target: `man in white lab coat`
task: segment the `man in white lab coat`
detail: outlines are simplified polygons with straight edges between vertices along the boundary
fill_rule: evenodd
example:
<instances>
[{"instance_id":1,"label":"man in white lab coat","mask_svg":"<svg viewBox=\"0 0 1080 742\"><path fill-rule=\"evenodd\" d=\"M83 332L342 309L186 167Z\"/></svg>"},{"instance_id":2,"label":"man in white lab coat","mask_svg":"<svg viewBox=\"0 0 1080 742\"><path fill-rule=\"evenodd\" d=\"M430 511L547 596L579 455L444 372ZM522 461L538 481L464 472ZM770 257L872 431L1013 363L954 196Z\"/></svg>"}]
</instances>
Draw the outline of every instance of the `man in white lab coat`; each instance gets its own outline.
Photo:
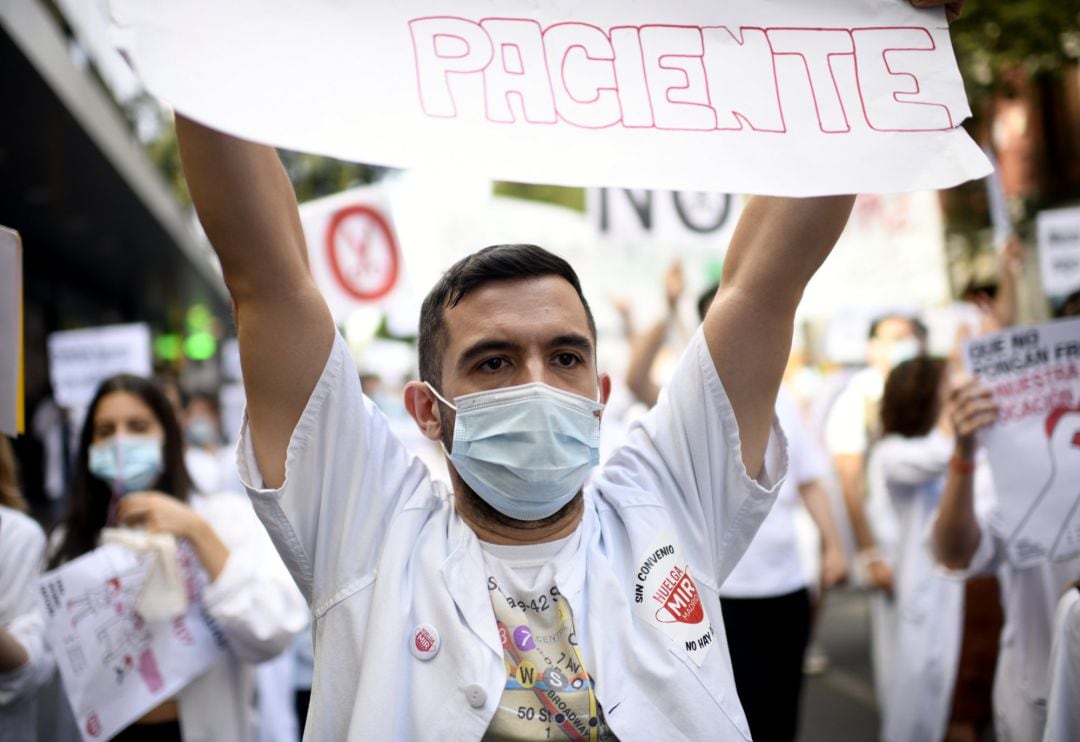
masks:
<instances>
[{"instance_id":1,"label":"man in white lab coat","mask_svg":"<svg viewBox=\"0 0 1080 742\"><path fill-rule=\"evenodd\" d=\"M240 445L241 473L261 518L312 608L316 667L306 735L309 739L750 739L734 687L717 591L764 519L786 470L783 437L773 420L773 406L790 347L795 309L805 285L834 245L853 205L849 196L796 199L755 197L747 204L727 254L722 288L656 408L630 431L626 443L586 485L598 455L599 419L611 380L596 369L595 326L575 274L566 262L532 245L503 245L481 250L450 268L424 301L419 342L421 380L406 387L406 406L425 436L445 446L454 489L436 482L390 433L386 421L362 395L354 365L307 267L304 240L292 189L273 149L229 137L177 116L177 130L190 192L234 299L248 408Z\"/></svg>"}]
</instances>

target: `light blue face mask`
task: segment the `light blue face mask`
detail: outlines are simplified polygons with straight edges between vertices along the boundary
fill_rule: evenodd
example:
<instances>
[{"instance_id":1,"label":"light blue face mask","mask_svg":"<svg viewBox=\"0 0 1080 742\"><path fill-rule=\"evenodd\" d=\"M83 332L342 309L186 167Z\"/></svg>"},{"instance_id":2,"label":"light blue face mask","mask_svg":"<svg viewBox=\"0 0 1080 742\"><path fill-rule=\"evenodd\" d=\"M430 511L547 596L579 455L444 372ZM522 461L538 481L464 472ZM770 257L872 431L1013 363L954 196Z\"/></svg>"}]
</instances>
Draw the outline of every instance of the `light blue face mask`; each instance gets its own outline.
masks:
<instances>
[{"instance_id":1,"label":"light blue face mask","mask_svg":"<svg viewBox=\"0 0 1080 742\"><path fill-rule=\"evenodd\" d=\"M163 470L163 442L159 438L144 436L123 436L117 435L94 444L89 448L88 467L92 474L110 485L113 490L121 495L149 488L157 481Z\"/></svg>"},{"instance_id":2,"label":"light blue face mask","mask_svg":"<svg viewBox=\"0 0 1080 742\"><path fill-rule=\"evenodd\" d=\"M456 412L452 449L448 454L459 475L482 499L502 514L520 520L533 521L553 515L576 495L599 459L600 413L604 406L599 402L537 382L530 384L458 396L451 405L428 383L429 388L436 397Z\"/></svg>"}]
</instances>

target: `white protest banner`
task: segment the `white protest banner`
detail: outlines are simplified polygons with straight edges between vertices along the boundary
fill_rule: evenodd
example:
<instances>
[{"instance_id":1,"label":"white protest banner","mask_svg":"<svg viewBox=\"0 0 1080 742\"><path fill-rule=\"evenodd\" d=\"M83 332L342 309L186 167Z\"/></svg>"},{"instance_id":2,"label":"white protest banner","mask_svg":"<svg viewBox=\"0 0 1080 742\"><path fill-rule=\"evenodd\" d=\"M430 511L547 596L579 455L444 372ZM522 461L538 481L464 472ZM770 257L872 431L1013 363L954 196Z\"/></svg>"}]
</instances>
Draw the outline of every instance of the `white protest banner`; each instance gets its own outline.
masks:
<instances>
[{"instance_id":1,"label":"white protest banner","mask_svg":"<svg viewBox=\"0 0 1080 742\"><path fill-rule=\"evenodd\" d=\"M1042 281L1045 292L1051 296L1065 296L1080 288L1080 208L1047 210L1037 214L1037 231L1039 258Z\"/></svg>"},{"instance_id":2,"label":"white protest banner","mask_svg":"<svg viewBox=\"0 0 1080 742\"><path fill-rule=\"evenodd\" d=\"M400 248L391 217L390 202L384 185L357 187L341 193L307 202L300 206L300 214L308 249L309 262L313 275L337 322L344 322L352 311L360 306L385 303L400 285L404 267Z\"/></svg>"},{"instance_id":3,"label":"white protest banner","mask_svg":"<svg viewBox=\"0 0 1080 742\"><path fill-rule=\"evenodd\" d=\"M88 405L101 381L114 374L125 373L148 376L152 373L151 340L148 325L139 323L56 332L48 336L50 376L56 401L62 406L80 408Z\"/></svg>"},{"instance_id":4,"label":"white protest banner","mask_svg":"<svg viewBox=\"0 0 1080 742\"><path fill-rule=\"evenodd\" d=\"M0 226L0 432L13 437L24 431L23 345L22 252L19 233Z\"/></svg>"},{"instance_id":5,"label":"white protest banner","mask_svg":"<svg viewBox=\"0 0 1080 742\"><path fill-rule=\"evenodd\" d=\"M983 434L996 490L999 519L990 525L1007 541L1008 559L1021 568L1049 560L1066 560L1080 554L1080 319L1068 319L1037 326L1017 328L968 341L963 348L966 369L991 388L1001 411L997 422Z\"/></svg>"},{"instance_id":6,"label":"white protest banner","mask_svg":"<svg viewBox=\"0 0 1080 742\"><path fill-rule=\"evenodd\" d=\"M117 39L150 91L188 116L242 137L302 151L400 167L439 164L507 180L571 185L787 195L918 190L947 187L989 173L989 162L959 125L970 114L942 9L916 10L905 0L730 0L676 0L664 3L507 0L499 3L463 0L452 8L433 0L400 0L394 3L267 0L111 0Z\"/></svg>"},{"instance_id":7,"label":"white protest banner","mask_svg":"<svg viewBox=\"0 0 1080 742\"><path fill-rule=\"evenodd\" d=\"M150 565L149 558L116 544L106 544L42 576L39 585L39 600L46 618L46 638L57 661L65 692L84 740L106 740L169 698L215 663L225 653L225 637L203 609L199 597L207 578L192 550L184 544L177 549L190 603L187 613L173 620L145 621L133 608Z\"/></svg>"},{"instance_id":8,"label":"white protest banner","mask_svg":"<svg viewBox=\"0 0 1080 742\"><path fill-rule=\"evenodd\" d=\"M723 252L729 242L740 213L743 199L738 195L719 193L675 191L649 191L625 189L597 188L586 191L586 210L590 220L602 238L615 244L638 244L650 242L669 247L701 246L718 256Z\"/></svg>"}]
</instances>

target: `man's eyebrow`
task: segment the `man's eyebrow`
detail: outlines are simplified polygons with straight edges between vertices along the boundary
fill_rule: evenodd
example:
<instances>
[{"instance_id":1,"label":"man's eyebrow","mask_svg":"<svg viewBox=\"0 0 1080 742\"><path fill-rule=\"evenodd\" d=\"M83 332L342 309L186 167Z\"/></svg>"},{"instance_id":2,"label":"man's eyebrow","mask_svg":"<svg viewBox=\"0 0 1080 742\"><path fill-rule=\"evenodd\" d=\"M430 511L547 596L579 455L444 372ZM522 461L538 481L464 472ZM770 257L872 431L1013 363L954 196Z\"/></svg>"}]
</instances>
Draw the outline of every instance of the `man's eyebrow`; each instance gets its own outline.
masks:
<instances>
[{"instance_id":1,"label":"man's eyebrow","mask_svg":"<svg viewBox=\"0 0 1080 742\"><path fill-rule=\"evenodd\" d=\"M508 352L517 351L522 348L519 344L508 341L491 339L478 341L464 350L456 363L459 369L469 365L480 357L489 353L496 352Z\"/></svg>"},{"instance_id":2,"label":"man's eyebrow","mask_svg":"<svg viewBox=\"0 0 1080 742\"><path fill-rule=\"evenodd\" d=\"M548 348L565 347L574 348L588 354L592 354L594 346L591 339L586 336L574 333L558 336L550 340L547 344Z\"/></svg>"}]
</instances>

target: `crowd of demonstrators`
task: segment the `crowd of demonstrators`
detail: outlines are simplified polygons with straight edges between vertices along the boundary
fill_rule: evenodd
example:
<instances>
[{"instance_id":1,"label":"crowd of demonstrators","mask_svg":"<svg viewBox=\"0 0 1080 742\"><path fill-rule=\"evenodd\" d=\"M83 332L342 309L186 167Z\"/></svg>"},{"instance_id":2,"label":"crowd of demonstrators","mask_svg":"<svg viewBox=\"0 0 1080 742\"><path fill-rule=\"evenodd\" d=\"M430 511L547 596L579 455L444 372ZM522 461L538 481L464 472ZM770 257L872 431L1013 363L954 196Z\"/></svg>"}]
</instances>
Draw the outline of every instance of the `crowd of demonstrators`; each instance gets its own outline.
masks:
<instances>
[{"instance_id":1,"label":"crowd of demonstrators","mask_svg":"<svg viewBox=\"0 0 1080 742\"><path fill-rule=\"evenodd\" d=\"M722 279L700 295L696 328L671 342L687 280L677 262L663 276L667 312L638 336L622 311L631 351L625 383L639 410L615 420L611 378L597 367L597 327L577 275L566 261L534 244L501 244L478 250L449 267L422 302L418 341L419 376L404 385L402 405L376 390L379 379L361 374L309 272L295 196L275 150L224 134L177 114L177 135L191 197L232 293L248 404L235 457L226 445L217 400L125 374L104 381L87 410L73 454L66 511L48 539L22 511L10 457L0 438L0 741L35 737L35 698L55 665L34 591L42 570L63 568L106 543L143 551L162 541L188 549L207 578L197 600L222 631L227 651L215 665L120 732L118 740L438 739L653 739L794 740L798 735L804 663L815 616L814 594L846 582L850 563L873 594L873 656L883 741L979 740L992 725L998 741L1080 738L1080 557L1020 569L1006 560L1004 542L990 527L999 504L977 436L998 417L991 391L927 354L929 332L916 316L887 313L869 327L865 368L848 378L818 427L783 386L798 301L847 222L854 197L749 198L728 250ZM963 297L990 318L979 331L1015 322L1016 243L1003 252L1005 269L996 293L974 286ZM795 521L805 511L821 537L817 574L808 576ZM76 739L75 719L61 700L44 739ZM1055 417L1056 436L1080 436L1080 411ZM910 0L916 6L946 5L952 19L962 1ZM602 429L620 432L601 457ZM841 531L854 535L854 555L845 554ZM830 489L847 517L835 522ZM422 446L401 441L404 422ZM1076 295L1061 310L1080 311Z\"/></svg>"},{"instance_id":2,"label":"crowd of demonstrators","mask_svg":"<svg viewBox=\"0 0 1080 742\"><path fill-rule=\"evenodd\" d=\"M130 534L119 541L139 550L140 534L165 534L187 542L209 580L198 599L224 635L228 652L214 666L120 733L116 739L191 740L229 739L254 740L252 666L282 652L304 624L306 612L302 601L249 504L235 494L205 495L195 491L185 465L182 433L171 403L150 380L122 374L104 381L88 407L76 454L74 480L68 510L49 538L48 563L50 570L78 558L126 529ZM55 728L46 732L46 739L75 739L79 736L68 706L61 702Z\"/></svg>"}]
</instances>

